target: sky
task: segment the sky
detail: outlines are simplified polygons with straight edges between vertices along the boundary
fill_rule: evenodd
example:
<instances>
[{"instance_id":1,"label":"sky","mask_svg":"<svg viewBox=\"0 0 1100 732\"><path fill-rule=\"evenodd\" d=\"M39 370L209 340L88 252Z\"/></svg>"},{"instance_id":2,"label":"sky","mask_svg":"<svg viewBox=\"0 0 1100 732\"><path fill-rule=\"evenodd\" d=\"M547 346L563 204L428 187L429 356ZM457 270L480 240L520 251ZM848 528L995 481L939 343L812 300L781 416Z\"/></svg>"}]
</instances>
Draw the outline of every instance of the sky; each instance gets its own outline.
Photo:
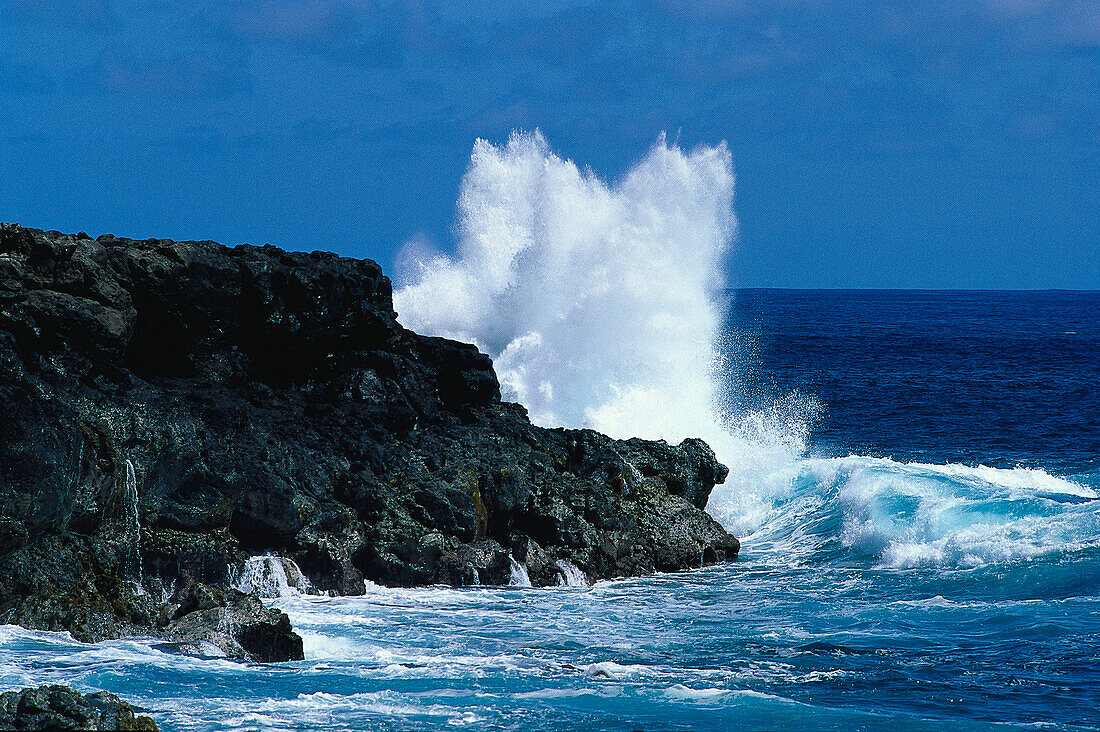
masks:
<instances>
[{"instance_id":1,"label":"sky","mask_svg":"<svg viewBox=\"0 0 1100 732\"><path fill-rule=\"evenodd\" d=\"M0 0L0 220L69 232L261 244L374 258L390 270L401 246L413 238L452 248L459 186L476 138L503 144L512 130L540 130L554 151L614 182L665 133L686 149L726 141L734 159L739 232L728 266L730 284L743 287L862 288L1100 289L1100 0L649 0L645 2L377 0Z\"/></svg>"}]
</instances>

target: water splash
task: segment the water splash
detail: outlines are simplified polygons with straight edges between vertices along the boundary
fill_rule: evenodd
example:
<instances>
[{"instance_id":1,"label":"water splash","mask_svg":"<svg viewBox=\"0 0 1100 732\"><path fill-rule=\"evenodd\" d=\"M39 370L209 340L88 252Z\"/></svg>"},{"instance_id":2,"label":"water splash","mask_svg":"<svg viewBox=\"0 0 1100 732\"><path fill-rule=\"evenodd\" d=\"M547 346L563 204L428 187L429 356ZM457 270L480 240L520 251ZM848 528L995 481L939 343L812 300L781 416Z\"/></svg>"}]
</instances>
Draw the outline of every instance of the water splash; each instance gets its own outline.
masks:
<instances>
[{"instance_id":1,"label":"water splash","mask_svg":"<svg viewBox=\"0 0 1100 732\"><path fill-rule=\"evenodd\" d=\"M554 563L560 571L559 581L562 585L570 587L587 587L589 584L587 577L577 566L567 559L559 559Z\"/></svg>"},{"instance_id":2,"label":"water splash","mask_svg":"<svg viewBox=\"0 0 1100 732\"><path fill-rule=\"evenodd\" d=\"M263 598L293 597L303 594L312 594L316 592L309 580L292 560L272 555L252 556L240 569L233 582L234 587L242 592L251 593Z\"/></svg>"},{"instance_id":3,"label":"water splash","mask_svg":"<svg viewBox=\"0 0 1100 732\"><path fill-rule=\"evenodd\" d=\"M519 562L509 555L510 563L510 576L509 585L519 587L533 587L525 564Z\"/></svg>"},{"instance_id":4,"label":"water splash","mask_svg":"<svg viewBox=\"0 0 1100 732\"><path fill-rule=\"evenodd\" d=\"M503 148L479 139L475 145L459 201L459 239L456 257L430 253L418 244L408 245L401 259L406 286L395 291L394 302L403 323L414 330L474 342L493 357L505 398L527 405L533 421L544 426L590 426L616 437L638 436L676 441L689 436L715 437L722 433L715 370L722 366L715 345L722 322L723 265L735 230L732 202L734 180L730 153L724 144L687 153L661 139L638 164L613 186L553 154L540 134L514 134Z\"/></svg>"},{"instance_id":5,"label":"water splash","mask_svg":"<svg viewBox=\"0 0 1100 732\"><path fill-rule=\"evenodd\" d=\"M969 565L1033 556L1056 548L1076 546L1091 528L1090 508L1075 518L1069 503L1038 494L1005 500L1004 490L1035 477L1025 473L953 466L906 465L873 458L805 459L809 425L818 407L813 400L793 394L757 411L735 413L731 365L723 362L724 266L737 227L732 208L734 179L729 151L723 144L686 153L662 138L621 180L611 184L553 154L540 134L513 134L505 146L476 142L459 200L458 246L455 256L429 252L420 242L407 244L401 259L405 284L393 295L402 323L416 330L475 343L493 357L505 398L525 404L534 422L547 426L591 427L616 437L638 436L675 442L689 436L704 438L731 470L725 484L714 489L707 510L752 551L772 550L788 557L794 547L831 545L894 567L918 564ZM1064 494L1075 484L1042 474ZM1043 511L1052 511L1069 523L1043 522Z\"/></svg>"},{"instance_id":6,"label":"water splash","mask_svg":"<svg viewBox=\"0 0 1100 732\"><path fill-rule=\"evenodd\" d=\"M537 425L591 427L618 438L637 436L676 443L686 437L703 437L732 472L718 498L718 516L734 533L752 530L765 520L767 501L755 494L771 473L797 460L805 450L805 405L789 398L762 412L734 415L721 342L725 303L725 265L737 226L732 207L734 180L730 153L724 144L686 153L663 138L619 181L611 185L553 154L541 134L515 134L500 148L480 139L475 145L459 199L458 249L454 257L428 251L419 241L406 245L399 268L406 284L393 294L402 323L418 331L472 342L493 357L504 398L525 404Z\"/></svg>"}]
</instances>

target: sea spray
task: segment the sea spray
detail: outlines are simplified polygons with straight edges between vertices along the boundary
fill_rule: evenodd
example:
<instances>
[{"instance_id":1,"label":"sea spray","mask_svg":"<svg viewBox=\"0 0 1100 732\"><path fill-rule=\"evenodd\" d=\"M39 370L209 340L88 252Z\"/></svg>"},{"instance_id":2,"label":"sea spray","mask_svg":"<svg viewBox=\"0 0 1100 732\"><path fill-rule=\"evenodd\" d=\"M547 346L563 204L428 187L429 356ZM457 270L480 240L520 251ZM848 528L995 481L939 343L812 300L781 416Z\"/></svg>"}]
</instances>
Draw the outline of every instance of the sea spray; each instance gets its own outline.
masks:
<instances>
[{"instance_id":1,"label":"sea spray","mask_svg":"<svg viewBox=\"0 0 1100 732\"><path fill-rule=\"evenodd\" d=\"M428 252L420 241L408 244L400 260L404 285L393 294L400 320L413 330L475 343L493 357L505 398L525 404L534 422L546 426L590 427L619 438L637 436L676 443L686 437L703 437L732 472L716 515L735 531L755 531L770 508L769 498L758 494L776 468L792 463L804 450L805 422L789 399L774 409L736 415L731 412L730 385L721 349L726 262L736 229L733 205L734 178L730 153L724 144L686 152L662 139L619 181L611 185L553 154L541 134L515 134L500 148L480 139L475 145L458 204L458 245L454 256Z\"/></svg>"},{"instance_id":2,"label":"sea spray","mask_svg":"<svg viewBox=\"0 0 1100 732\"><path fill-rule=\"evenodd\" d=\"M771 551L787 560L829 546L891 566L932 565L966 566L1036 556L1062 546L1077 546L1094 527L1092 512L1057 497L1037 495L1016 503L998 503L1004 491L1029 478L1018 471L909 465L876 458L805 459L809 427L820 408L813 398L792 393L752 410L735 411L735 369L723 360L725 266L735 231L732 159L725 145L685 152L662 138L621 180L609 184L552 153L541 134L514 134L503 147L479 140L475 145L458 204L458 243L454 256L429 252L419 241L407 245L400 261L405 284L393 296L402 323L414 330L476 343L494 359L504 398L524 403L536 423L546 426L591 427L618 438L637 436L675 443L688 436L704 438L730 470L727 481L713 490L707 509L752 552ZM1066 495L1075 491L1075 484L1041 473L1041 479ZM1045 531L1043 515L1056 515L1058 532Z\"/></svg>"},{"instance_id":3,"label":"sea spray","mask_svg":"<svg viewBox=\"0 0 1100 732\"><path fill-rule=\"evenodd\" d=\"M725 259L735 230L731 154L723 144L686 153L662 139L614 186L550 152L541 134L514 134L503 148L479 139L475 145L459 201L459 239L455 257L429 253L412 244L402 258L406 286L394 293L395 306L403 323L414 330L474 342L493 357L505 398L525 404L534 422L546 426L589 426L616 437L638 436L674 440L720 432L715 370L719 365L715 346L721 325Z\"/></svg>"}]
</instances>

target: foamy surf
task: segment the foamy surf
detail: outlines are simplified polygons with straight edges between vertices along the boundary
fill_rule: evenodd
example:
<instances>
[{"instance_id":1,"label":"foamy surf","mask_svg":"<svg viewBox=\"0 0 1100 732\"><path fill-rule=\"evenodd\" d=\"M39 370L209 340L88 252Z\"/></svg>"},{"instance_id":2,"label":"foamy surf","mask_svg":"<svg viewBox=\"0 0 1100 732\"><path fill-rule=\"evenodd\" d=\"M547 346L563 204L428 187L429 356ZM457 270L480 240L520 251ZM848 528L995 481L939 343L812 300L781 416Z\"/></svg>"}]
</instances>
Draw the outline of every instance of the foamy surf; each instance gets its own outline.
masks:
<instances>
[{"instance_id":1,"label":"foamy surf","mask_svg":"<svg viewBox=\"0 0 1100 732\"><path fill-rule=\"evenodd\" d=\"M966 567L1025 560L1060 551L1074 551L1097 545L1100 522L1100 503L1093 489L1037 469L903 463L884 458L853 456L843 458L799 460L766 476L755 492L736 495L721 490L712 498L711 513L744 521L749 516L757 526L744 539L747 550L781 554L793 561L821 560L820 552L874 561L882 566L901 568L925 566Z\"/></svg>"},{"instance_id":2,"label":"foamy surf","mask_svg":"<svg viewBox=\"0 0 1100 732\"><path fill-rule=\"evenodd\" d=\"M458 204L458 241L455 256L429 252L420 241L407 245L402 257L404 284L393 296L402 323L418 331L474 342L494 358L504 397L525 404L535 422L546 426L591 427L617 437L638 436L677 442L686 437L703 437L731 471L725 483L714 490L707 510L753 552L778 552L787 562L827 550L893 567L971 566L1028 559L1056 551L1091 546L1098 523L1092 488L1036 470L909 463L866 457L806 459L809 420L821 407L811 398L791 394L756 412L734 413L730 365L722 360L724 268L736 228L731 157L724 145L686 152L662 139L618 182L608 183L554 154L538 132L514 135L501 147L479 139L474 148Z\"/></svg>"}]
</instances>

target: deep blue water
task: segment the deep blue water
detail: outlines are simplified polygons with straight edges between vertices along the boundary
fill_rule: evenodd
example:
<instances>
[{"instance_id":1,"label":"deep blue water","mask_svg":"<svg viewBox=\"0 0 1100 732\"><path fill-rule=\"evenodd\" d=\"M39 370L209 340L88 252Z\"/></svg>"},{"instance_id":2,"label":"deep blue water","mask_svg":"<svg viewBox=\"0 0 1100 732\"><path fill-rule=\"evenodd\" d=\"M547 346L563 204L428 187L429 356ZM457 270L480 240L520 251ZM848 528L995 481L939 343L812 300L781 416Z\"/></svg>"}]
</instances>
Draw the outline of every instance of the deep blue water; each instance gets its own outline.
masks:
<instances>
[{"instance_id":1,"label":"deep blue water","mask_svg":"<svg viewBox=\"0 0 1100 732\"><path fill-rule=\"evenodd\" d=\"M271 601L286 610L305 639L305 662L259 665L179 655L140 640L82 646L65 636L0 626L0 687L59 681L85 689L109 689L148 708L166 730L290 729L743 730L792 729L1100 729L1100 500L1096 500L1100 430L1100 293L811 292L737 291L732 298L730 332L738 368L728 376L744 405L762 409L794 391L794 412L818 412L804 452L748 445L728 484L715 490L709 510L744 536L743 556L736 562L696 571L571 588L372 589L362 598L280 597Z\"/></svg>"},{"instance_id":2,"label":"deep blue water","mask_svg":"<svg viewBox=\"0 0 1100 732\"><path fill-rule=\"evenodd\" d=\"M822 453L890 456L903 461L980 463L1006 469L1022 465L1072 473L1100 470L1100 293L1079 291L1001 292L961 291L827 291L739 290L732 294L733 330L744 337L736 343L742 388L753 394L798 390L818 397L824 413L814 427L813 444Z\"/></svg>"}]
</instances>

